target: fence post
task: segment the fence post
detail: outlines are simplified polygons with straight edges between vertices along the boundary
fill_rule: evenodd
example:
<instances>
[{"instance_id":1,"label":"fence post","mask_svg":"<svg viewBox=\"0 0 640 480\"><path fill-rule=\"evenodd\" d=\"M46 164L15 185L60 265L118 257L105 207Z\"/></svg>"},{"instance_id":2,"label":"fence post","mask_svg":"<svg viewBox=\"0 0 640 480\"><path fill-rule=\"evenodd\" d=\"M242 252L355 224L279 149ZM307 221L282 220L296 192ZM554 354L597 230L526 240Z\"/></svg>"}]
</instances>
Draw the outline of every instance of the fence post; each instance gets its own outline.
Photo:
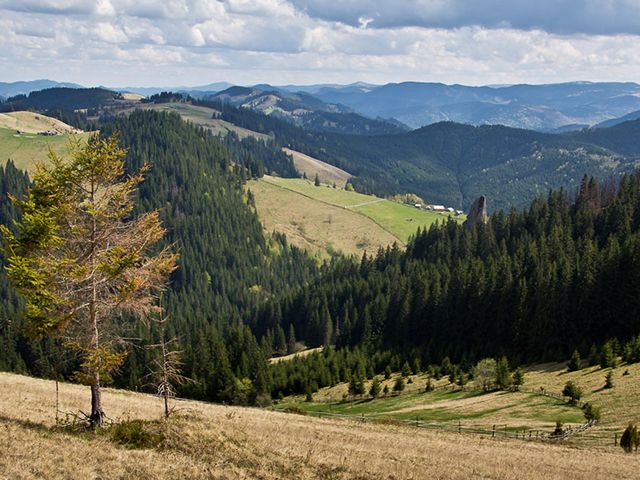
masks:
<instances>
[{"instance_id":1,"label":"fence post","mask_svg":"<svg viewBox=\"0 0 640 480\"><path fill-rule=\"evenodd\" d=\"M459 419L459 423L458 428L459 433L461 433L461 422Z\"/></svg>"},{"instance_id":2,"label":"fence post","mask_svg":"<svg viewBox=\"0 0 640 480\"><path fill-rule=\"evenodd\" d=\"M496 434L496 425L494 424L492 428L492 438L495 438Z\"/></svg>"},{"instance_id":3,"label":"fence post","mask_svg":"<svg viewBox=\"0 0 640 480\"><path fill-rule=\"evenodd\" d=\"M615 432L614 435L614 446L617 446L618 445L617 436L617 432Z\"/></svg>"}]
</instances>

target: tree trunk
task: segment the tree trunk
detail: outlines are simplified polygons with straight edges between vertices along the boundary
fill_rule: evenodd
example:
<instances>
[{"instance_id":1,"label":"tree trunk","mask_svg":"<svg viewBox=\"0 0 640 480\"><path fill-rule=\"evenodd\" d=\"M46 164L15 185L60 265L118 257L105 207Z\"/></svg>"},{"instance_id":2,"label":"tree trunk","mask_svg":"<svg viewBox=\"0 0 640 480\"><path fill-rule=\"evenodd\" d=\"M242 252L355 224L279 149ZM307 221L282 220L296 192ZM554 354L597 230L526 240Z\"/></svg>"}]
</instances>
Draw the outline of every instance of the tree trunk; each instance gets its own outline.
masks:
<instances>
[{"instance_id":1,"label":"tree trunk","mask_svg":"<svg viewBox=\"0 0 640 480\"><path fill-rule=\"evenodd\" d=\"M93 427L102 428L104 421L104 413L102 409L101 402L101 398L100 383L99 372L94 376L94 380L91 386L91 411L90 422Z\"/></svg>"}]
</instances>

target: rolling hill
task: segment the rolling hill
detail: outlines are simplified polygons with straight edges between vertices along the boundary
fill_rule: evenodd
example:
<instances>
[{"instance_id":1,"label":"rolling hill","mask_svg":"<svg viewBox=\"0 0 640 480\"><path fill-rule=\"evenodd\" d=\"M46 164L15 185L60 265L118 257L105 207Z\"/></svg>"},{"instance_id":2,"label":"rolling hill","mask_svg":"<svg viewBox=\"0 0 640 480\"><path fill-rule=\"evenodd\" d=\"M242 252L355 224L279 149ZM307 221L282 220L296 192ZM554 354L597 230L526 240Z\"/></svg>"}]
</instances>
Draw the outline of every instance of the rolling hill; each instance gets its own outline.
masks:
<instances>
[{"instance_id":1,"label":"rolling hill","mask_svg":"<svg viewBox=\"0 0 640 480\"><path fill-rule=\"evenodd\" d=\"M313 131L341 133L355 135L374 135L403 132L409 128L396 121L388 121L380 119L367 118L354 112L350 108L337 104L326 103L313 96L303 92L293 93L281 90L273 90L269 86L255 87L239 87L235 86L206 98L209 101L225 103L238 107L245 108L276 117Z\"/></svg>"},{"instance_id":2,"label":"rolling hill","mask_svg":"<svg viewBox=\"0 0 640 480\"><path fill-rule=\"evenodd\" d=\"M29 171L33 166L36 160L42 161L46 159L50 149L58 155L65 156L68 152L72 141L86 139L90 134L81 131L56 119L32 112L12 112L8 113L0 113L0 164L5 164L10 158L18 168ZM57 132L57 135L39 135L38 132Z\"/></svg>"},{"instance_id":3,"label":"rolling hill","mask_svg":"<svg viewBox=\"0 0 640 480\"><path fill-rule=\"evenodd\" d=\"M513 127L548 131L571 124L584 124L593 125L608 119L619 117L640 108L640 85L633 83L607 83L575 82L541 85L517 85L496 87L482 86L477 87L436 83L405 82L365 88L327 87L313 93L323 101L343 104L364 115L370 116L393 117L414 128L442 121L451 121L476 125L489 124L500 124Z\"/></svg>"},{"instance_id":4,"label":"rolling hill","mask_svg":"<svg viewBox=\"0 0 640 480\"><path fill-rule=\"evenodd\" d=\"M434 431L391 424L374 424L326 418L321 419L257 409L224 406L192 401L180 401L173 416L166 422L160 421L161 403L153 396L118 390L104 389L103 400L108 415L124 427L107 429L103 433L77 432L65 426L64 414L86 409L88 387L60 383L61 425L55 426L56 388L54 382L0 372L0 451L0 475L7 478L87 478L107 476L111 478L220 478L306 479L443 478L453 479L482 478L507 479L522 475L532 479L636 478L640 460L637 455L625 455L620 448L576 448L568 445L546 444ZM129 424L150 443L146 448L137 448L121 434Z\"/></svg>"}]
</instances>

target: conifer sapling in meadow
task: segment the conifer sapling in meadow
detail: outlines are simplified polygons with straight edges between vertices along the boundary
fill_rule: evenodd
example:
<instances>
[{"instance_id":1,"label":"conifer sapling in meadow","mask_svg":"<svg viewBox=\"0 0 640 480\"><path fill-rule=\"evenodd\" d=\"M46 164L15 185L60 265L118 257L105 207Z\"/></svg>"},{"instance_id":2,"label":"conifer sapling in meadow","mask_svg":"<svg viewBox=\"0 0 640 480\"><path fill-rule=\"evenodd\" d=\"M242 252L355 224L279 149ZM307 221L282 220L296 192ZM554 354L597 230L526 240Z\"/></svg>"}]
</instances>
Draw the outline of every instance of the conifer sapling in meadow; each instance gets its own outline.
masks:
<instances>
[{"instance_id":1,"label":"conifer sapling in meadow","mask_svg":"<svg viewBox=\"0 0 640 480\"><path fill-rule=\"evenodd\" d=\"M94 134L85 145L78 143L73 146L71 159L67 162L50 152L48 164L41 163L36 166L32 184L24 199L12 198L22 215L13 228L1 226L4 241L8 276L26 301L24 315L30 333L35 337L56 334L63 338L66 345L79 353L82 363L74 379L91 386L91 414L87 417L92 426L101 427L105 416L102 406L100 389L127 356L116 320L116 314L126 312L142 319L157 309L154 293L164 286L169 275L176 267L176 256L168 246L156 247L165 235L157 209L133 218L135 192L149 168L146 163L139 172L126 175L124 165L125 150L119 147L116 135L104 139Z\"/></svg>"}]
</instances>

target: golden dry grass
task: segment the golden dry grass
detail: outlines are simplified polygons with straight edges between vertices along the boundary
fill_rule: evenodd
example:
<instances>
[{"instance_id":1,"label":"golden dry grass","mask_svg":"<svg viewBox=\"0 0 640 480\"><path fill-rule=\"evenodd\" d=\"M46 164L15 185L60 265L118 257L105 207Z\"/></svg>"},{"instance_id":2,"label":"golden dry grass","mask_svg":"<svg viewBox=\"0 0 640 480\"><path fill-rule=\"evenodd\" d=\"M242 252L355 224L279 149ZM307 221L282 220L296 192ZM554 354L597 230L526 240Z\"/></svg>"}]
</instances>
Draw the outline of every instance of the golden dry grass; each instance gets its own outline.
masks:
<instances>
[{"instance_id":1,"label":"golden dry grass","mask_svg":"<svg viewBox=\"0 0 640 480\"><path fill-rule=\"evenodd\" d=\"M404 426L364 424L342 420L320 419L255 409L219 406L196 402L179 402L180 411L166 426L168 438L158 450L127 450L112 443L103 436L71 434L53 430L54 383L0 372L0 479L66 478L117 478L298 479L467 479L471 478L500 479L582 479L637 478L640 457L616 450L567 448L562 446L429 431ZM105 390L103 399L106 412L113 417L157 418L161 411L159 401L153 397L123 391ZM62 409L76 410L87 407L88 389L82 386L61 384Z\"/></svg>"},{"instance_id":2,"label":"golden dry grass","mask_svg":"<svg viewBox=\"0 0 640 480\"><path fill-rule=\"evenodd\" d=\"M36 133L46 131L54 131L61 134L68 134L79 133L83 132L57 119L53 118L37 113L25 111L14 112L0 113L0 128L5 128L14 130L18 130L25 133Z\"/></svg>"},{"instance_id":3,"label":"golden dry grass","mask_svg":"<svg viewBox=\"0 0 640 480\"><path fill-rule=\"evenodd\" d=\"M338 187L344 188L347 181L352 175L345 171L339 168L317 159L297 151L287 148L283 148L284 152L292 156L295 167L301 173L305 173L307 178L314 179L317 174L320 181L327 184L331 184L335 183Z\"/></svg>"},{"instance_id":4,"label":"golden dry grass","mask_svg":"<svg viewBox=\"0 0 640 480\"><path fill-rule=\"evenodd\" d=\"M295 358L304 357L316 353L322 352L323 347L318 347L314 348L310 348L291 354L278 357L274 357L268 360L271 363L278 363L284 361L289 361Z\"/></svg>"},{"instance_id":5,"label":"golden dry grass","mask_svg":"<svg viewBox=\"0 0 640 480\"><path fill-rule=\"evenodd\" d=\"M267 176L265 179L250 181L248 187L254 195L257 212L265 231L269 233L275 231L285 234L290 243L321 257L327 257L329 252L339 251L347 255L355 254L360 257L364 251L376 252L380 246L384 247L400 240L365 216L342 207L324 203L269 182Z\"/></svg>"}]
</instances>

